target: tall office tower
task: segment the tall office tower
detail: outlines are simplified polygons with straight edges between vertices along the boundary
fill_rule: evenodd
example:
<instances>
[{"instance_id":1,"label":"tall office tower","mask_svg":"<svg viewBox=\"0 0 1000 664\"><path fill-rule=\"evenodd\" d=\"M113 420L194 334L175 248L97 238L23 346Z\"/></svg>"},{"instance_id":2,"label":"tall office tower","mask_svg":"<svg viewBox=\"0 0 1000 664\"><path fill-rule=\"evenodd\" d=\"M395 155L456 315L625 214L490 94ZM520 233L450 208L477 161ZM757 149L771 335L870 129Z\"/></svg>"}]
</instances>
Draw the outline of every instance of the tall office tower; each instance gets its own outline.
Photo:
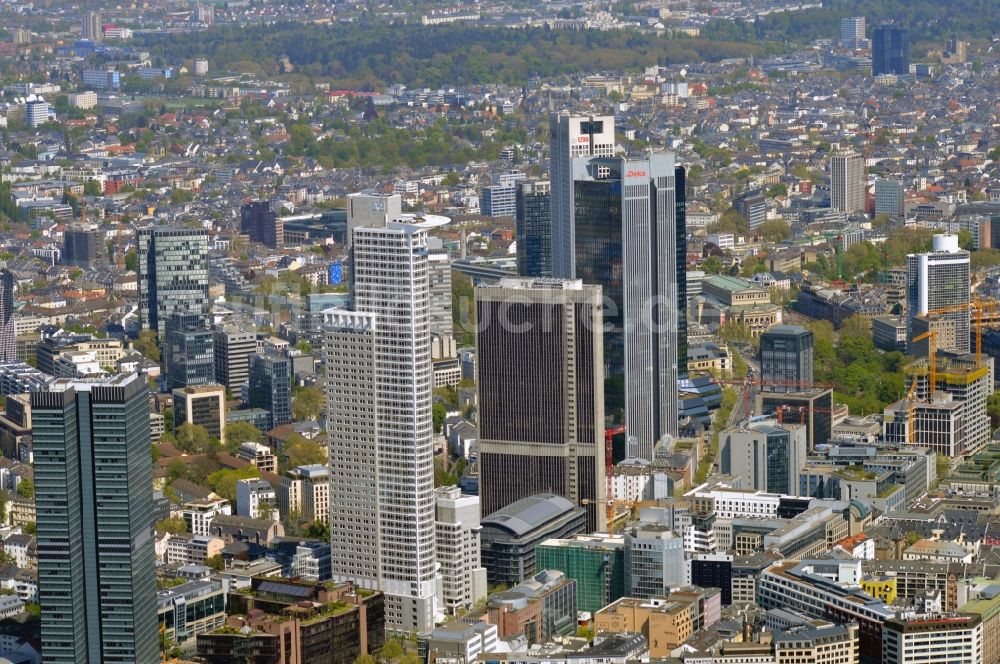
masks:
<instances>
[{"instance_id":1,"label":"tall office tower","mask_svg":"<svg viewBox=\"0 0 1000 664\"><path fill-rule=\"evenodd\" d=\"M484 514L490 514L529 496L545 493L560 495L588 510L588 530L606 530L606 504L604 414L604 350L601 288L578 281L503 279L495 286L477 288L477 375L480 433L478 448L480 497Z\"/></svg>"},{"instance_id":2,"label":"tall office tower","mask_svg":"<svg viewBox=\"0 0 1000 664\"><path fill-rule=\"evenodd\" d=\"M204 384L196 386L177 388L172 391L174 430L187 423L204 427L212 436L221 441L223 437L226 420L226 391L222 385L214 384Z\"/></svg>"},{"instance_id":3,"label":"tall office tower","mask_svg":"<svg viewBox=\"0 0 1000 664\"><path fill-rule=\"evenodd\" d=\"M883 179L879 179L875 181L874 194L875 216L884 215L899 218L904 216L904 187L902 182L898 180Z\"/></svg>"},{"instance_id":4,"label":"tall office tower","mask_svg":"<svg viewBox=\"0 0 1000 664\"><path fill-rule=\"evenodd\" d=\"M548 277L552 275L551 260L551 194L549 181L518 181L516 185L516 240L518 275L526 277Z\"/></svg>"},{"instance_id":5,"label":"tall office tower","mask_svg":"<svg viewBox=\"0 0 1000 664\"><path fill-rule=\"evenodd\" d=\"M583 158L573 159L575 276L587 284L600 284L609 307L605 316L604 357L606 370L605 413L625 425L629 456L652 460L654 447L665 434L678 435L678 376L686 371L686 246L684 192L684 169L676 167L673 154L655 154L642 161L617 158Z\"/></svg>"},{"instance_id":6,"label":"tall office tower","mask_svg":"<svg viewBox=\"0 0 1000 664\"><path fill-rule=\"evenodd\" d=\"M956 312L938 314L932 313L937 309L969 304L971 300L970 257L968 252L959 248L957 235L938 234L932 237L932 252L923 254L911 254L907 256L908 332L908 348L913 348L914 319L930 314L940 320L954 321L954 348L939 343L939 348L965 353L970 352L970 317L968 309Z\"/></svg>"},{"instance_id":7,"label":"tall office tower","mask_svg":"<svg viewBox=\"0 0 1000 664\"><path fill-rule=\"evenodd\" d=\"M767 208L766 199L760 191L748 192L738 197L734 202L734 207L736 210L747 223L749 231L753 231L764 224L766 220Z\"/></svg>"},{"instance_id":8,"label":"tall office tower","mask_svg":"<svg viewBox=\"0 0 1000 664\"><path fill-rule=\"evenodd\" d=\"M276 212L271 208L270 201L256 201L245 204L241 207L241 220L240 231L248 236L251 242L261 243L271 248L280 248L284 246L284 235L283 222Z\"/></svg>"},{"instance_id":9,"label":"tall office tower","mask_svg":"<svg viewBox=\"0 0 1000 664\"><path fill-rule=\"evenodd\" d=\"M0 362L12 362L16 360L16 333L14 307L14 274L4 267L0 272Z\"/></svg>"},{"instance_id":10,"label":"tall office tower","mask_svg":"<svg viewBox=\"0 0 1000 664\"><path fill-rule=\"evenodd\" d=\"M721 469L724 474L738 476L749 482L749 488L784 495L799 495L799 473L807 458L807 437L806 426L799 424L789 424L779 425L775 420L765 420L723 431L720 436L720 453Z\"/></svg>"},{"instance_id":11,"label":"tall office tower","mask_svg":"<svg viewBox=\"0 0 1000 664\"><path fill-rule=\"evenodd\" d=\"M64 233L62 254L61 259L64 264L80 267L93 267L101 260L103 252L102 236L96 225L86 224L67 228Z\"/></svg>"},{"instance_id":12,"label":"tall office tower","mask_svg":"<svg viewBox=\"0 0 1000 664\"><path fill-rule=\"evenodd\" d=\"M159 659L156 610L153 492L150 460L150 423L146 383L139 374L121 374L98 380L57 379L44 391L31 393L37 520L38 578L43 661L53 664L92 664L154 662Z\"/></svg>"},{"instance_id":13,"label":"tall office tower","mask_svg":"<svg viewBox=\"0 0 1000 664\"><path fill-rule=\"evenodd\" d=\"M225 325L214 329L215 382L222 384L232 393L238 394L242 386L249 378L250 358L257 353L256 330L234 325Z\"/></svg>"},{"instance_id":14,"label":"tall office tower","mask_svg":"<svg viewBox=\"0 0 1000 664\"><path fill-rule=\"evenodd\" d=\"M831 208L848 213L864 211L865 205L865 193L864 182L865 170L863 157L855 153L839 153L831 156L830 166L831 174Z\"/></svg>"},{"instance_id":15,"label":"tall office tower","mask_svg":"<svg viewBox=\"0 0 1000 664\"><path fill-rule=\"evenodd\" d=\"M444 486L435 490L436 517L435 521L437 556L441 569L442 585L442 603L448 615L456 615L476 605L487 594L487 573L481 563L480 520L480 500L478 496L463 494L457 486Z\"/></svg>"},{"instance_id":16,"label":"tall office tower","mask_svg":"<svg viewBox=\"0 0 1000 664\"><path fill-rule=\"evenodd\" d=\"M214 334L207 324L207 318L199 313L174 312L166 320L163 345L163 358L166 369L168 389L172 389L211 383L215 381Z\"/></svg>"},{"instance_id":17,"label":"tall office tower","mask_svg":"<svg viewBox=\"0 0 1000 664\"><path fill-rule=\"evenodd\" d=\"M249 381L249 405L253 408L261 408L269 411L269 430L292 422L292 407L291 388L292 374L291 361L288 356L273 352L262 353L251 358Z\"/></svg>"},{"instance_id":18,"label":"tall office tower","mask_svg":"<svg viewBox=\"0 0 1000 664\"><path fill-rule=\"evenodd\" d=\"M378 192L362 192L349 195L347 199L347 240L349 248L352 241L352 230L361 227L383 227L387 221L399 219L402 215L402 197L398 194L389 194Z\"/></svg>"},{"instance_id":19,"label":"tall office tower","mask_svg":"<svg viewBox=\"0 0 1000 664\"><path fill-rule=\"evenodd\" d=\"M905 29L891 25L883 25L876 28L873 33L872 44L872 72L873 76L885 74L908 75L910 66L910 51L908 33Z\"/></svg>"},{"instance_id":20,"label":"tall office tower","mask_svg":"<svg viewBox=\"0 0 1000 664\"><path fill-rule=\"evenodd\" d=\"M841 47L845 49L858 49L865 38L866 32L866 20L864 16L846 17L842 19L840 25Z\"/></svg>"},{"instance_id":21,"label":"tall office tower","mask_svg":"<svg viewBox=\"0 0 1000 664\"><path fill-rule=\"evenodd\" d=\"M388 221L381 227L358 227L353 230L352 310L329 309L324 312L326 327L326 361L329 383L327 411L331 474L331 530L335 580L352 580L366 588L380 588L386 595L386 625L393 631L426 633L433 629L436 581L436 560L432 417L432 370L428 319L429 299L427 233L424 224Z\"/></svg>"},{"instance_id":22,"label":"tall office tower","mask_svg":"<svg viewBox=\"0 0 1000 664\"><path fill-rule=\"evenodd\" d=\"M766 391L791 392L798 392L807 387L811 387L813 382L813 332L801 326L795 325L778 325L761 334L760 353L761 380Z\"/></svg>"},{"instance_id":23,"label":"tall office tower","mask_svg":"<svg viewBox=\"0 0 1000 664\"><path fill-rule=\"evenodd\" d=\"M576 252L573 193L574 188L572 160L578 157L613 157L615 149L614 116L586 117L552 114L550 118L550 160L551 226L550 243L552 276L565 279L576 279L575 250Z\"/></svg>"},{"instance_id":24,"label":"tall office tower","mask_svg":"<svg viewBox=\"0 0 1000 664\"><path fill-rule=\"evenodd\" d=\"M443 250L437 250L428 252L429 301L428 324L431 335L447 338L453 337L452 292L451 267L449 254Z\"/></svg>"},{"instance_id":25,"label":"tall office tower","mask_svg":"<svg viewBox=\"0 0 1000 664\"><path fill-rule=\"evenodd\" d=\"M208 238L206 229L164 226L145 228L138 230L138 287L139 315L141 328L155 331L158 335L164 335L167 318L174 312L198 312L207 315L209 309L208 286Z\"/></svg>"},{"instance_id":26,"label":"tall office tower","mask_svg":"<svg viewBox=\"0 0 1000 664\"><path fill-rule=\"evenodd\" d=\"M94 41L103 41L103 30L101 13L97 11L90 11L84 15L81 26L81 35L84 39L88 39Z\"/></svg>"}]
</instances>

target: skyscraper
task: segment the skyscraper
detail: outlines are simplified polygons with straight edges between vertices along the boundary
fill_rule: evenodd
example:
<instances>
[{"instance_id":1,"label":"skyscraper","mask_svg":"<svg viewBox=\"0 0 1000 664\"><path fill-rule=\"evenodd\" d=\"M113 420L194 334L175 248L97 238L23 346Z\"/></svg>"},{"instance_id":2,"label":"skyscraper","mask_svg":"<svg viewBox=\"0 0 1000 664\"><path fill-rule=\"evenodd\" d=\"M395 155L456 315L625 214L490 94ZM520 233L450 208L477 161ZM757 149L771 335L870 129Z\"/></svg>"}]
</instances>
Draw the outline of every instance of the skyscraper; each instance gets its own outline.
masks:
<instances>
[{"instance_id":1,"label":"skyscraper","mask_svg":"<svg viewBox=\"0 0 1000 664\"><path fill-rule=\"evenodd\" d=\"M866 19L862 16L842 18L840 25L841 47L845 49L858 49L865 38L866 30Z\"/></svg>"},{"instance_id":2,"label":"skyscraper","mask_svg":"<svg viewBox=\"0 0 1000 664\"><path fill-rule=\"evenodd\" d=\"M641 161L618 158L578 158L573 160L574 273L585 283L601 285L608 308L605 315L604 356L606 370L605 413L625 425L629 455L651 460L654 447L665 434L678 434L678 381L682 366L686 374L686 248L684 182L685 170L675 166L673 154L654 154Z\"/></svg>"},{"instance_id":3,"label":"skyscraper","mask_svg":"<svg viewBox=\"0 0 1000 664\"><path fill-rule=\"evenodd\" d=\"M573 194L573 159L586 156L609 157L614 156L615 146L614 116L573 116L561 114L550 116L551 254L552 276L565 279L575 279L575 234Z\"/></svg>"},{"instance_id":4,"label":"skyscraper","mask_svg":"<svg viewBox=\"0 0 1000 664\"><path fill-rule=\"evenodd\" d=\"M215 382L215 365L213 331L208 327L206 317L199 313L174 312L166 320L163 347L163 358L166 369L168 389L173 389L199 385Z\"/></svg>"},{"instance_id":5,"label":"skyscraper","mask_svg":"<svg viewBox=\"0 0 1000 664\"><path fill-rule=\"evenodd\" d=\"M14 276L8 269L4 268L0 270L0 362L12 362L16 360L16 332L14 316Z\"/></svg>"},{"instance_id":6,"label":"skyscraper","mask_svg":"<svg viewBox=\"0 0 1000 664\"><path fill-rule=\"evenodd\" d=\"M924 316L937 309L959 305L969 305L971 300L970 257L968 252L959 248L957 235L938 234L933 236L932 252L923 254L911 254L907 256L908 332L908 348L913 348L914 318ZM970 312L966 309L962 311L934 315L940 319L954 322L954 348L938 342L939 348L965 353L970 351Z\"/></svg>"},{"instance_id":7,"label":"skyscraper","mask_svg":"<svg viewBox=\"0 0 1000 664\"><path fill-rule=\"evenodd\" d=\"M260 243L271 248L280 248L284 246L284 234L283 221L271 207L270 202L265 200L246 203L241 208L241 233L248 235L250 241Z\"/></svg>"},{"instance_id":8,"label":"skyscraper","mask_svg":"<svg viewBox=\"0 0 1000 664\"><path fill-rule=\"evenodd\" d=\"M292 423L292 409L291 386L292 374L291 361L288 356L272 352L254 355L251 357L249 380L249 404L251 408L261 408L270 412L269 429Z\"/></svg>"},{"instance_id":9,"label":"skyscraper","mask_svg":"<svg viewBox=\"0 0 1000 664\"><path fill-rule=\"evenodd\" d=\"M516 238L518 274L527 277L548 277L552 275L551 260L551 194L549 181L521 181L516 183Z\"/></svg>"},{"instance_id":10,"label":"skyscraper","mask_svg":"<svg viewBox=\"0 0 1000 664\"><path fill-rule=\"evenodd\" d=\"M429 284L429 307L428 320L429 330L432 335L449 338L453 336L454 330L452 299L452 286L450 257L446 250L437 250L428 252Z\"/></svg>"},{"instance_id":11,"label":"skyscraper","mask_svg":"<svg viewBox=\"0 0 1000 664\"><path fill-rule=\"evenodd\" d=\"M86 224L67 228L64 233L62 258L62 262L66 264L81 267L93 267L100 259L102 255L102 246L101 235L95 224Z\"/></svg>"},{"instance_id":12,"label":"skyscraper","mask_svg":"<svg viewBox=\"0 0 1000 664\"><path fill-rule=\"evenodd\" d=\"M389 220L378 227L353 228L352 310L330 309L325 311L328 388L328 429L331 475L331 525L334 580L351 580L366 588L380 588L386 595L386 623L389 630L424 634L433 630L436 583L436 561L432 423L432 371L428 317L429 304L427 222Z\"/></svg>"},{"instance_id":13,"label":"skyscraper","mask_svg":"<svg viewBox=\"0 0 1000 664\"><path fill-rule=\"evenodd\" d=\"M804 387L813 386L813 332L801 326L795 325L778 325L761 334L760 355L761 380L768 391L798 392Z\"/></svg>"},{"instance_id":14,"label":"skyscraper","mask_svg":"<svg viewBox=\"0 0 1000 664\"><path fill-rule=\"evenodd\" d=\"M560 495L588 509L588 530L606 530L604 504L606 499L603 378L604 354L601 288L576 281L505 279L496 285L476 289L477 327L477 371L480 435L478 446L480 493L484 514L491 514L519 500L544 492Z\"/></svg>"},{"instance_id":15,"label":"skyscraper","mask_svg":"<svg viewBox=\"0 0 1000 664\"><path fill-rule=\"evenodd\" d=\"M883 214L898 218L904 216L904 186L901 181L892 179L879 179L875 181L874 192L874 209L876 217Z\"/></svg>"},{"instance_id":16,"label":"skyscraper","mask_svg":"<svg viewBox=\"0 0 1000 664\"><path fill-rule=\"evenodd\" d=\"M783 495L799 495L799 473L807 458L807 437L806 426L799 424L778 424L773 420L765 420L722 431L720 438L720 454L721 470L725 474L744 478L749 484L748 488Z\"/></svg>"},{"instance_id":17,"label":"skyscraper","mask_svg":"<svg viewBox=\"0 0 1000 664\"><path fill-rule=\"evenodd\" d=\"M347 242L349 248L352 241L352 229L360 227L379 227L384 226L387 220L399 219L402 215L402 197L398 194L389 194L378 192L362 192L349 195L347 199Z\"/></svg>"},{"instance_id":18,"label":"skyscraper","mask_svg":"<svg viewBox=\"0 0 1000 664\"><path fill-rule=\"evenodd\" d=\"M227 325L214 329L215 381L225 386L233 393L238 393L249 377L250 358L256 353L256 331L235 325Z\"/></svg>"},{"instance_id":19,"label":"skyscraper","mask_svg":"<svg viewBox=\"0 0 1000 664\"><path fill-rule=\"evenodd\" d=\"M891 25L883 25L876 28L873 33L872 44L872 71L873 77L884 74L909 75L910 53L908 33L905 29Z\"/></svg>"},{"instance_id":20,"label":"skyscraper","mask_svg":"<svg viewBox=\"0 0 1000 664\"><path fill-rule=\"evenodd\" d=\"M97 11L91 11L84 14L81 26L81 35L84 39L88 39L94 41L103 41L103 30L101 13Z\"/></svg>"},{"instance_id":21,"label":"skyscraper","mask_svg":"<svg viewBox=\"0 0 1000 664\"><path fill-rule=\"evenodd\" d=\"M195 312L207 315L209 307L208 290L208 238L206 229L165 226L139 229L137 238L139 319L143 329L151 329L159 335L164 335L167 318L174 312Z\"/></svg>"},{"instance_id":22,"label":"skyscraper","mask_svg":"<svg viewBox=\"0 0 1000 664\"><path fill-rule=\"evenodd\" d=\"M831 174L831 208L848 213L863 211L865 207L865 197L864 178L865 170L863 157L855 153L839 153L831 156L830 166Z\"/></svg>"},{"instance_id":23,"label":"skyscraper","mask_svg":"<svg viewBox=\"0 0 1000 664\"><path fill-rule=\"evenodd\" d=\"M38 569L43 661L53 664L89 664L155 662L159 656L156 615L155 559L153 539L153 502L147 386L138 373L93 380L56 379L44 392L31 393L37 517Z\"/></svg>"}]
</instances>

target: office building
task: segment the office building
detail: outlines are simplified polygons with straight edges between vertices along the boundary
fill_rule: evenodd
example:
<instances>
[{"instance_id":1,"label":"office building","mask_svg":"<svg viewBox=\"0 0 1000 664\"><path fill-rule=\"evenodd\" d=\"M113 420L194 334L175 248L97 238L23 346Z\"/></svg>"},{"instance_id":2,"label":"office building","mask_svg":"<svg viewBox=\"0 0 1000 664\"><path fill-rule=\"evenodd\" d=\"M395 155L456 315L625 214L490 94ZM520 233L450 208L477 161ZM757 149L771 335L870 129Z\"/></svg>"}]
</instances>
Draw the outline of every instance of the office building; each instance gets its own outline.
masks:
<instances>
[{"instance_id":1,"label":"office building","mask_svg":"<svg viewBox=\"0 0 1000 664\"><path fill-rule=\"evenodd\" d=\"M683 538L678 536L668 527L655 523L640 523L626 529L624 535L624 557L625 585L624 594L629 597L646 598L665 595L675 588L685 585L685 570Z\"/></svg>"},{"instance_id":2,"label":"office building","mask_svg":"<svg viewBox=\"0 0 1000 664\"><path fill-rule=\"evenodd\" d=\"M433 439L431 409L433 376L430 352L427 226L435 221L413 222L389 221L381 226L353 228L351 285L353 310L331 309L324 311L326 331L326 365L329 382L327 407L331 481L331 530L335 580L352 580L365 588L379 588L386 593L386 620L390 630L427 634L433 629L437 564L434 525ZM375 519L357 519L358 514L375 514Z\"/></svg>"},{"instance_id":3,"label":"office building","mask_svg":"<svg viewBox=\"0 0 1000 664\"><path fill-rule=\"evenodd\" d=\"M249 407L267 410L270 414L268 428L272 429L292 422L292 407L291 384L292 378L291 361L288 356L273 351L253 356L251 360L249 382Z\"/></svg>"},{"instance_id":4,"label":"office building","mask_svg":"<svg viewBox=\"0 0 1000 664\"><path fill-rule=\"evenodd\" d=\"M536 569L548 569L561 571L568 578L576 582L578 610L582 611L595 612L626 595L626 584L625 545L622 537L599 534L589 535L580 534L570 538L546 540L538 545L536 552Z\"/></svg>"},{"instance_id":5,"label":"office building","mask_svg":"<svg viewBox=\"0 0 1000 664\"><path fill-rule=\"evenodd\" d=\"M110 69L101 69L97 70L84 70L82 74L82 79L85 87L107 90L119 90L121 87L121 76L120 72Z\"/></svg>"},{"instance_id":6,"label":"office building","mask_svg":"<svg viewBox=\"0 0 1000 664\"><path fill-rule=\"evenodd\" d=\"M103 236L94 224L89 224L69 227L64 231L63 248L61 259L64 264L85 268L93 267L101 260L103 249Z\"/></svg>"},{"instance_id":7,"label":"office building","mask_svg":"<svg viewBox=\"0 0 1000 664\"><path fill-rule=\"evenodd\" d=\"M42 608L41 635L44 662L55 664L78 664L154 662L159 656L156 617L155 559L153 535L153 501L147 385L140 374L127 374L94 381L56 380L44 391L31 394L37 517L39 600Z\"/></svg>"},{"instance_id":8,"label":"office building","mask_svg":"<svg viewBox=\"0 0 1000 664\"><path fill-rule=\"evenodd\" d=\"M138 284L139 318L141 327L164 335L167 317L176 312L190 312L208 314L209 305L208 290L208 237L206 229L163 226L140 229L137 234L138 250Z\"/></svg>"},{"instance_id":9,"label":"office building","mask_svg":"<svg viewBox=\"0 0 1000 664\"><path fill-rule=\"evenodd\" d=\"M604 504L606 500L601 289L577 281L506 279L493 286L477 288L477 375L479 414L479 492L486 515L539 492L563 496L578 505L587 505L589 530L606 530Z\"/></svg>"},{"instance_id":10,"label":"office building","mask_svg":"<svg viewBox=\"0 0 1000 664\"><path fill-rule=\"evenodd\" d=\"M400 219L403 215L402 208L402 197L398 194L387 194L379 192L365 192L352 194L347 197L347 208L346 239L349 248L353 240L352 232L354 228L364 227L382 227L389 221Z\"/></svg>"},{"instance_id":11,"label":"office building","mask_svg":"<svg viewBox=\"0 0 1000 664\"><path fill-rule=\"evenodd\" d=\"M448 486L435 489L436 517L435 522L437 557L442 577L442 595L440 599L449 615L456 615L470 609L487 596L486 570L481 564L480 538L479 534L480 520L480 497L463 494L458 487Z\"/></svg>"},{"instance_id":12,"label":"office building","mask_svg":"<svg viewBox=\"0 0 1000 664\"><path fill-rule=\"evenodd\" d=\"M157 606L158 620L164 635L173 644L184 647L200 634L209 633L223 626L225 622L225 590L223 581L211 579L198 579L171 588L162 590L157 593Z\"/></svg>"},{"instance_id":13,"label":"office building","mask_svg":"<svg viewBox=\"0 0 1000 664\"><path fill-rule=\"evenodd\" d=\"M865 167L862 155L855 153L839 153L831 156L830 161L831 183L831 209L850 214L856 212L863 212L865 208Z\"/></svg>"},{"instance_id":14,"label":"office building","mask_svg":"<svg viewBox=\"0 0 1000 664\"><path fill-rule=\"evenodd\" d=\"M841 47L845 49L856 50L860 48L865 39L866 33L866 19L862 16L842 18L840 23Z\"/></svg>"},{"instance_id":15,"label":"office building","mask_svg":"<svg viewBox=\"0 0 1000 664\"><path fill-rule=\"evenodd\" d=\"M283 221L272 208L269 201L257 201L244 204L241 208L241 218L240 231L249 237L250 241L260 243L270 248L282 248L284 244L284 238Z\"/></svg>"},{"instance_id":16,"label":"office building","mask_svg":"<svg viewBox=\"0 0 1000 664\"><path fill-rule=\"evenodd\" d=\"M16 362L16 354L17 338L16 332L14 308L14 295L15 285L13 273L4 267L0 272L0 362Z\"/></svg>"},{"instance_id":17,"label":"office building","mask_svg":"<svg viewBox=\"0 0 1000 664\"><path fill-rule=\"evenodd\" d=\"M550 178L551 244L552 276L569 279L576 278L576 248L574 214L574 176L572 160L579 157L612 157L615 153L615 128L613 116L573 116L565 114L552 114L549 121L550 161Z\"/></svg>"},{"instance_id":18,"label":"office building","mask_svg":"<svg viewBox=\"0 0 1000 664\"><path fill-rule=\"evenodd\" d=\"M244 516L254 519L264 519L279 520L276 493L270 483L258 478L236 480L236 507L237 515Z\"/></svg>"},{"instance_id":19,"label":"office building","mask_svg":"<svg viewBox=\"0 0 1000 664\"><path fill-rule=\"evenodd\" d=\"M173 312L166 320L163 343L163 358L167 374L167 388L172 389L215 383L214 333L208 326L206 317L199 313Z\"/></svg>"},{"instance_id":20,"label":"office building","mask_svg":"<svg viewBox=\"0 0 1000 664\"><path fill-rule=\"evenodd\" d=\"M935 664L942 661L951 664L983 664L983 623L978 615L946 614L919 614L887 620L883 630L882 664Z\"/></svg>"},{"instance_id":21,"label":"office building","mask_svg":"<svg viewBox=\"0 0 1000 664\"><path fill-rule=\"evenodd\" d=\"M216 384L203 384L195 386L175 388L172 392L174 426L175 430L186 423L204 427L209 434L216 439L222 441L226 419L226 392L223 386Z\"/></svg>"},{"instance_id":22,"label":"office building","mask_svg":"<svg viewBox=\"0 0 1000 664\"><path fill-rule=\"evenodd\" d=\"M31 128L35 128L49 121L50 117L51 106L48 102L41 100L30 101L25 104L24 120L26 125Z\"/></svg>"},{"instance_id":23,"label":"office building","mask_svg":"<svg viewBox=\"0 0 1000 664\"><path fill-rule=\"evenodd\" d=\"M94 41L102 41L104 36L103 31L102 17L100 11L89 11L84 14L81 26L81 35L84 39L88 39Z\"/></svg>"},{"instance_id":24,"label":"office building","mask_svg":"<svg viewBox=\"0 0 1000 664\"><path fill-rule=\"evenodd\" d=\"M720 435L721 465L722 472L743 478L748 488L784 495L797 495L799 488L799 472L805 463L807 451L806 426L799 424L778 425L774 420L764 420L725 430Z\"/></svg>"},{"instance_id":25,"label":"office building","mask_svg":"<svg viewBox=\"0 0 1000 664\"><path fill-rule=\"evenodd\" d=\"M829 442L832 436L833 424L833 391L828 388L814 388L783 392L757 391L755 402L755 413L775 414L781 409L783 424L803 424L806 428L807 447L812 450Z\"/></svg>"},{"instance_id":26,"label":"office building","mask_svg":"<svg viewBox=\"0 0 1000 664\"><path fill-rule=\"evenodd\" d=\"M938 234L933 236L931 253L907 255L906 271L908 306L908 350L913 353L914 318L930 314L941 320L953 321L954 327L954 346L938 344L939 350L952 350L962 354L970 351L970 315L967 309L942 313L935 313L938 309L968 306L971 300L970 254L959 247L957 235Z\"/></svg>"},{"instance_id":27,"label":"office building","mask_svg":"<svg viewBox=\"0 0 1000 664\"><path fill-rule=\"evenodd\" d=\"M552 276L551 257L551 230L552 222L550 181L518 181L515 186L516 206L515 218L518 274L524 277L548 277Z\"/></svg>"},{"instance_id":28,"label":"office building","mask_svg":"<svg viewBox=\"0 0 1000 664\"><path fill-rule=\"evenodd\" d=\"M686 374L686 238L684 220L684 169L675 166L673 154L655 154L640 162L618 158L575 158L572 163L572 241L573 276L588 284L601 285L608 304L604 330L605 392L605 415L625 424L629 456L651 460L654 447L664 435L678 435L678 380L682 367ZM553 252L557 225L563 221L553 216ZM553 179L553 204L557 200Z\"/></svg>"},{"instance_id":29,"label":"office building","mask_svg":"<svg viewBox=\"0 0 1000 664\"><path fill-rule=\"evenodd\" d=\"M242 385L248 381L250 370L250 358L256 354L257 340L257 335L255 330L235 325L225 325L214 330L214 343L215 377L216 382L223 385L232 393L238 394Z\"/></svg>"},{"instance_id":30,"label":"office building","mask_svg":"<svg viewBox=\"0 0 1000 664\"><path fill-rule=\"evenodd\" d=\"M908 32L903 28L891 25L882 25L874 29L872 40L872 75L877 76L885 74L906 75L910 74L910 50Z\"/></svg>"},{"instance_id":31,"label":"office building","mask_svg":"<svg viewBox=\"0 0 1000 664\"><path fill-rule=\"evenodd\" d=\"M531 643L544 643L555 637L574 635L577 630L577 608L576 583L557 570L542 570L506 591L491 593L485 610L490 623L498 626L498 635L502 638L523 634Z\"/></svg>"},{"instance_id":32,"label":"office building","mask_svg":"<svg viewBox=\"0 0 1000 664\"><path fill-rule=\"evenodd\" d=\"M789 392L799 391L813 385L813 333L800 325L778 325L763 333L760 338L760 378L764 389L768 391Z\"/></svg>"},{"instance_id":33,"label":"office building","mask_svg":"<svg viewBox=\"0 0 1000 664\"><path fill-rule=\"evenodd\" d=\"M754 191L743 195L737 198L734 202L734 207L747 224L748 230L753 231L765 223L766 219L766 199L760 191Z\"/></svg>"},{"instance_id":34,"label":"office building","mask_svg":"<svg viewBox=\"0 0 1000 664\"><path fill-rule=\"evenodd\" d=\"M480 196L480 213L485 216L494 217L514 217L516 210L516 187L512 184L494 185L484 187Z\"/></svg>"},{"instance_id":35,"label":"office building","mask_svg":"<svg viewBox=\"0 0 1000 664\"><path fill-rule=\"evenodd\" d=\"M454 328L453 317L451 265L449 254L445 251L428 252L429 303L428 320L429 331L432 336L444 339L449 339L453 337Z\"/></svg>"},{"instance_id":36,"label":"office building","mask_svg":"<svg viewBox=\"0 0 1000 664\"><path fill-rule=\"evenodd\" d=\"M887 215L893 218L902 218L905 212L904 207L904 186L901 181L888 179L877 179L874 188L875 216Z\"/></svg>"}]
</instances>

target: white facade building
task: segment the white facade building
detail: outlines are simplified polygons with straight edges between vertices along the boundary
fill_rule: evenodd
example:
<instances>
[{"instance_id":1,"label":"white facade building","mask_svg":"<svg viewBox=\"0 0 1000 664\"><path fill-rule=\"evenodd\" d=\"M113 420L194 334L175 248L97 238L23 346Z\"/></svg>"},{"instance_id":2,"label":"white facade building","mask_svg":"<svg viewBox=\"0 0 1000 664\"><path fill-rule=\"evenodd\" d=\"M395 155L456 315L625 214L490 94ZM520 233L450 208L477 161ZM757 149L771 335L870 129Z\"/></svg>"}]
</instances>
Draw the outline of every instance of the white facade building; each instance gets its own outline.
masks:
<instances>
[{"instance_id":1,"label":"white facade building","mask_svg":"<svg viewBox=\"0 0 1000 664\"><path fill-rule=\"evenodd\" d=\"M441 599L446 611L453 615L460 611L473 607L486 596L487 588L486 570L481 564L479 527L480 523L480 502L478 496L463 495L458 487L450 486L435 490L436 508L436 547L442 582Z\"/></svg>"}]
</instances>

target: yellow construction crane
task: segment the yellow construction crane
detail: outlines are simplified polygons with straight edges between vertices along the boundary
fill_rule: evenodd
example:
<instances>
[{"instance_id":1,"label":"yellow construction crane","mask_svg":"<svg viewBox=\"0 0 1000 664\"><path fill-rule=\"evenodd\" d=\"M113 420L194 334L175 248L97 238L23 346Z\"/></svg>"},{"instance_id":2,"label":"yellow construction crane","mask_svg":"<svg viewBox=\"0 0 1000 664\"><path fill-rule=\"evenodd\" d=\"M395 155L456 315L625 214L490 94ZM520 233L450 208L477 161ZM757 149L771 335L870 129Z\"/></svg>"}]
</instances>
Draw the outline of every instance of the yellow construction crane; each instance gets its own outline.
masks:
<instances>
[{"instance_id":1,"label":"yellow construction crane","mask_svg":"<svg viewBox=\"0 0 1000 664\"><path fill-rule=\"evenodd\" d=\"M917 380L915 376L914 377L907 395L908 420L907 441L912 444L915 442L915 408L914 403Z\"/></svg>"}]
</instances>

